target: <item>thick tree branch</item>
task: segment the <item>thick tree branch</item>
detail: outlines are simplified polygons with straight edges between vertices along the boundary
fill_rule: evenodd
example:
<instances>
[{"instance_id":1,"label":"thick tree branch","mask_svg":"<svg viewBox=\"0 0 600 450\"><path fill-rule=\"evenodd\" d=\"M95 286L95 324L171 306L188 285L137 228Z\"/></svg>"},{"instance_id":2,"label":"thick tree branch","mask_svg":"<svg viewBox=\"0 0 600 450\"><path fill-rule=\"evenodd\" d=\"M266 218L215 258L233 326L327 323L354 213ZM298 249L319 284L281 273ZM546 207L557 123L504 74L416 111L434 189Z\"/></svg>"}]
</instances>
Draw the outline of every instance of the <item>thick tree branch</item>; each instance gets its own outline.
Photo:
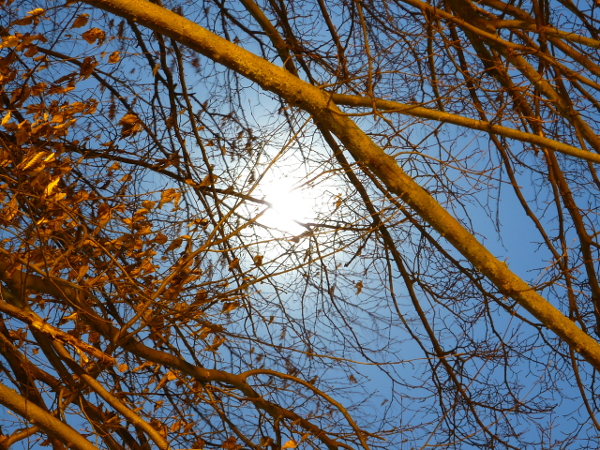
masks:
<instances>
[{"instance_id":1,"label":"thick tree branch","mask_svg":"<svg viewBox=\"0 0 600 450\"><path fill-rule=\"evenodd\" d=\"M137 22L162 34L166 35L255 82L264 88L279 95L290 103L312 114L316 121L329 128L354 156L380 178L390 191L401 198L497 286L502 293L513 298L535 317L564 340L596 368L600 371L600 344L585 333L495 257L432 197L401 169L393 158L387 154L378 146L351 120L335 106L329 94L297 78L288 72L214 34L179 15L144 0L121 1L117 0L86 0L89 4Z\"/></svg>"},{"instance_id":2,"label":"thick tree branch","mask_svg":"<svg viewBox=\"0 0 600 450\"><path fill-rule=\"evenodd\" d=\"M509 138L547 148L565 154L600 164L600 155L551 139L481 120L474 119L423 107L386 100L350 95L332 93L331 97L337 105L372 108L374 102L379 111L396 112L402 114L459 126L496 134Z\"/></svg>"},{"instance_id":3,"label":"thick tree branch","mask_svg":"<svg viewBox=\"0 0 600 450\"><path fill-rule=\"evenodd\" d=\"M503 294L513 298L535 317L564 340L598 370L600 370L600 344L584 332L493 255L431 196L400 168L394 158L388 155L367 136L359 127L336 107L330 95L316 87L302 81L286 71L218 36L177 14L144 0L85 0L89 4L137 22L155 31L168 36L249 79L309 113L321 124L329 129L343 143L353 156L381 179L388 189L403 200L461 253L479 270L492 281ZM486 38L488 33L481 32Z\"/></svg>"},{"instance_id":4,"label":"thick tree branch","mask_svg":"<svg viewBox=\"0 0 600 450\"><path fill-rule=\"evenodd\" d=\"M59 420L49 413L32 403L28 401L14 390L0 383L0 403L6 407L39 427L52 436L59 439L68 444L72 448L79 450L99 450L71 427Z\"/></svg>"}]
</instances>

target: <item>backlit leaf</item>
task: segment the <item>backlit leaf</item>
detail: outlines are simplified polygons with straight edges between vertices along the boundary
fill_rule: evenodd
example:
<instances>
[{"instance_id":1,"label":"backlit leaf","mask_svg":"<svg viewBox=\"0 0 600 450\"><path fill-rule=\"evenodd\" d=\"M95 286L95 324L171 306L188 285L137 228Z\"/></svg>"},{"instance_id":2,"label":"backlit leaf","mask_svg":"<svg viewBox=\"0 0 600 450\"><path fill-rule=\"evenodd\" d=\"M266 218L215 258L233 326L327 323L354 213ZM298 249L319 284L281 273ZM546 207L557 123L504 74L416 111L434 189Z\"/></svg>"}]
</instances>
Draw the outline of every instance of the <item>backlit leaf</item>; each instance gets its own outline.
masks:
<instances>
[{"instance_id":1,"label":"backlit leaf","mask_svg":"<svg viewBox=\"0 0 600 450\"><path fill-rule=\"evenodd\" d=\"M93 44L97 41L98 41L98 45L100 45L104 42L105 38L105 32L98 28L92 28L82 34L82 36L89 44Z\"/></svg>"},{"instance_id":2,"label":"backlit leaf","mask_svg":"<svg viewBox=\"0 0 600 450\"><path fill-rule=\"evenodd\" d=\"M110 64L114 64L120 61L120 55L118 51L116 51L110 54L108 61Z\"/></svg>"},{"instance_id":3,"label":"backlit leaf","mask_svg":"<svg viewBox=\"0 0 600 450\"><path fill-rule=\"evenodd\" d=\"M24 171L25 170L29 169L35 165L48 156L48 153L42 151L32 155L29 157L23 160L17 167L19 169Z\"/></svg>"},{"instance_id":4,"label":"backlit leaf","mask_svg":"<svg viewBox=\"0 0 600 450\"><path fill-rule=\"evenodd\" d=\"M78 28L82 27L86 25L89 19L89 14L84 13L84 14L79 15L72 24L71 29Z\"/></svg>"},{"instance_id":5,"label":"backlit leaf","mask_svg":"<svg viewBox=\"0 0 600 450\"><path fill-rule=\"evenodd\" d=\"M49 196L50 195L51 195L53 191L61 179L60 176L58 176L52 179L52 180L47 186L45 190L45 195Z\"/></svg>"},{"instance_id":6,"label":"backlit leaf","mask_svg":"<svg viewBox=\"0 0 600 450\"><path fill-rule=\"evenodd\" d=\"M39 16L44 14L45 12L45 10L41 8L37 8L33 10L28 12L27 14L34 16Z\"/></svg>"},{"instance_id":7,"label":"backlit leaf","mask_svg":"<svg viewBox=\"0 0 600 450\"><path fill-rule=\"evenodd\" d=\"M180 193L174 189L172 188L168 188L170 189L167 189L161 193L161 198L159 202L158 208L161 208L164 204L173 202L174 204L174 208L175 206L176 208L180 198Z\"/></svg>"},{"instance_id":8,"label":"backlit leaf","mask_svg":"<svg viewBox=\"0 0 600 450\"><path fill-rule=\"evenodd\" d=\"M126 137L132 136L136 134L142 130L142 123L138 117L134 114L128 113L121 118L118 124L122 126L121 136Z\"/></svg>"},{"instance_id":9,"label":"backlit leaf","mask_svg":"<svg viewBox=\"0 0 600 450\"><path fill-rule=\"evenodd\" d=\"M10 121L11 117L11 111L9 110L5 115L2 120L0 124L1 125L3 126Z\"/></svg>"},{"instance_id":10,"label":"backlit leaf","mask_svg":"<svg viewBox=\"0 0 600 450\"><path fill-rule=\"evenodd\" d=\"M10 48L15 47L20 43L20 39L16 36L10 35L12 36L3 37L1 45L0 43L0 48Z\"/></svg>"}]
</instances>

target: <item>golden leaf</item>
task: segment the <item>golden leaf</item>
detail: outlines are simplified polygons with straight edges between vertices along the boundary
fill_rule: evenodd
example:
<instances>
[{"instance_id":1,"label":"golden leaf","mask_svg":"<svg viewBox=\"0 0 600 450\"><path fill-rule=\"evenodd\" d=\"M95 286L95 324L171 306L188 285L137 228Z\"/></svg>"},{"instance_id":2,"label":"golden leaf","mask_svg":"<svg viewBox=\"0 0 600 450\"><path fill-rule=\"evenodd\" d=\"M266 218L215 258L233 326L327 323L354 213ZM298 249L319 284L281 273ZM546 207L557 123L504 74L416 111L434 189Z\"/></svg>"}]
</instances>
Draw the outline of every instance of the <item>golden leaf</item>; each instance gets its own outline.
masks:
<instances>
[{"instance_id":1,"label":"golden leaf","mask_svg":"<svg viewBox=\"0 0 600 450\"><path fill-rule=\"evenodd\" d=\"M49 196L50 195L51 195L54 189L59 182L60 180L60 176L55 176L57 177L53 178L47 186L45 190L45 195Z\"/></svg>"},{"instance_id":2,"label":"golden leaf","mask_svg":"<svg viewBox=\"0 0 600 450\"><path fill-rule=\"evenodd\" d=\"M145 368L149 367L153 367L155 364L155 363L148 361L146 361L139 366L133 369L132 372L137 372Z\"/></svg>"},{"instance_id":3,"label":"golden leaf","mask_svg":"<svg viewBox=\"0 0 600 450\"><path fill-rule=\"evenodd\" d=\"M122 365L121 363L118 367L119 372L123 372L122 373L128 370L128 365L124 363Z\"/></svg>"},{"instance_id":4,"label":"golden leaf","mask_svg":"<svg viewBox=\"0 0 600 450\"><path fill-rule=\"evenodd\" d=\"M161 198L159 203L158 208L161 208L164 204L168 203L173 202L175 207L177 206L180 197L180 193L175 190L176 189L170 188L168 189L167 189L161 193Z\"/></svg>"},{"instance_id":5,"label":"golden leaf","mask_svg":"<svg viewBox=\"0 0 600 450\"><path fill-rule=\"evenodd\" d=\"M128 113L121 118L118 124L122 126L121 136L125 137L132 136L136 134L142 130L142 123L138 117L134 114Z\"/></svg>"},{"instance_id":6,"label":"golden leaf","mask_svg":"<svg viewBox=\"0 0 600 450\"><path fill-rule=\"evenodd\" d=\"M162 377L162 378L158 384L154 391L155 392L159 390L166 385L166 384L168 380L168 376L166 375Z\"/></svg>"},{"instance_id":7,"label":"golden leaf","mask_svg":"<svg viewBox=\"0 0 600 450\"><path fill-rule=\"evenodd\" d=\"M8 111L5 115L4 117L0 123L0 125L4 126L6 123L10 121L11 117L11 111Z\"/></svg>"},{"instance_id":8,"label":"golden leaf","mask_svg":"<svg viewBox=\"0 0 600 450\"><path fill-rule=\"evenodd\" d=\"M283 449L289 449L287 448L293 449L297 447L297 445L295 441L293 440L288 440L281 448Z\"/></svg>"},{"instance_id":9,"label":"golden leaf","mask_svg":"<svg viewBox=\"0 0 600 450\"><path fill-rule=\"evenodd\" d=\"M108 61L110 64L114 64L120 61L120 55L118 51L116 51L110 54Z\"/></svg>"},{"instance_id":10,"label":"golden leaf","mask_svg":"<svg viewBox=\"0 0 600 450\"><path fill-rule=\"evenodd\" d=\"M33 10L28 12L27 14L34 16L39 16L44 14L45 12L45 10L41 8L37 8Z\"/></svg>"},{"instance_id":11,"label":"golden leaf","mask_svg":"<svg viewBox=\"0 0 600 450\"><path fill-rule=\"evenodd\" d=\"M82 34L82 36L89 44L93 44L97 41L98 41L98 45L100 45L104 42L105 38L105 32L98 28L92 28Z\"/></svg>"},{"instance_id":12,"label":"golden leaf","mask_svg":"<svg viewBox=\"0 0 600 450\"><path fill-rule=\"evenodd\" d=\"M35 165L48 155L47 153L42 151L30 156L21 162L16 168L24 171L30 168Z\"/></svg>"},{"instance_id":13,"label":"golden leaf","mask_svg":"<svg viewBox=\"0 0 600 450\"><path fill-rule=\"evenodd\" d=\"M71 114L80 113L86 110L88 106L85 103L81 102L74 102L69 105L68 109Z\"/></svg>"},{"instance_id":14,"label":"golden leaf","mask_svg":"<svg viewBox=\"0 0 600 450\"><path fill-rule=\"evenodd\" d=\"M16 36L10 36L4 37L2 40L2 44L0 44L0 48L7 48L15 47L20 43L20 39Z\"/></svg>"},{"instance_id":15,"label":"golden leaf","mask_svg":"<svg viewBox=\"0 0 600 450\"><path fill-rule=\"evenodd\" d=\"M89 14L84 13L84 14L79 15L72 24L71 29L78 28L85 26L87 23L89 18Z\"/></svg>"}]
</instances>

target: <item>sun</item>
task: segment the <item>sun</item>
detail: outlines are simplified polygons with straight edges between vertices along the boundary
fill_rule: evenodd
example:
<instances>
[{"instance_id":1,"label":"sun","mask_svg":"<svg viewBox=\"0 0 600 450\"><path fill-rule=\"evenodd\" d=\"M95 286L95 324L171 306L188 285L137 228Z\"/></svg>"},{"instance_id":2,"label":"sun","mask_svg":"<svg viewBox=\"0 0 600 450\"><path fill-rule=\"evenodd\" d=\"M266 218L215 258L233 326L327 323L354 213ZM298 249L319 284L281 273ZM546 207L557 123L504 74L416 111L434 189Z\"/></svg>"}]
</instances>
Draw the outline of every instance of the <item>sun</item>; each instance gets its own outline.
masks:
<instances>
[{"instance_id":1,"label":"sun","mask_svg":"<svg viewBox=\"0 0 600 450\"><path fill-rule=\"evenodd\" d=\"M280 174L278 177L274 175L261 182L260 191L269 206L260 218L260 223L272 229L288 235L299 235L309 230L303 224L314 222L317 208L318 194L314 189L309 188L303 184L301 179L295 179L289 175Z\"/></svg>"}]
</instances>

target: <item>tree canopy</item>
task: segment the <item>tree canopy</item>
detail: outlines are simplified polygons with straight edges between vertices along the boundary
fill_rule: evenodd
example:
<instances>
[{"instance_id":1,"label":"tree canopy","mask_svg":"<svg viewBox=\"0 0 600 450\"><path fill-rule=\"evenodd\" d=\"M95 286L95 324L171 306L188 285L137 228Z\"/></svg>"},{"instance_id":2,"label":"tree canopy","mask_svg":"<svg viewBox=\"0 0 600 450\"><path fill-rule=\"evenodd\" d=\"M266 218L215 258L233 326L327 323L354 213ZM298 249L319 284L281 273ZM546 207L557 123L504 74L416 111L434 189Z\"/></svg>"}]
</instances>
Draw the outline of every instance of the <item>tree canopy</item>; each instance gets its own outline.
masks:
<instances>
[{"instance_id":1,"label":"tree canopy","mask_svg":"<svg viewBox=\"0 0 600 450\"><path fill-rule=\"evenodd\" d=\"M407 0L207 0L203 1L89 0L62 3L49 0L0 0L0 405L0 448L151 449L251 449L592 448L599 439L597 372L600 368L600 233L597 216L600 184L600 4L591 1Z\"/></svg>"}]
</instances>

